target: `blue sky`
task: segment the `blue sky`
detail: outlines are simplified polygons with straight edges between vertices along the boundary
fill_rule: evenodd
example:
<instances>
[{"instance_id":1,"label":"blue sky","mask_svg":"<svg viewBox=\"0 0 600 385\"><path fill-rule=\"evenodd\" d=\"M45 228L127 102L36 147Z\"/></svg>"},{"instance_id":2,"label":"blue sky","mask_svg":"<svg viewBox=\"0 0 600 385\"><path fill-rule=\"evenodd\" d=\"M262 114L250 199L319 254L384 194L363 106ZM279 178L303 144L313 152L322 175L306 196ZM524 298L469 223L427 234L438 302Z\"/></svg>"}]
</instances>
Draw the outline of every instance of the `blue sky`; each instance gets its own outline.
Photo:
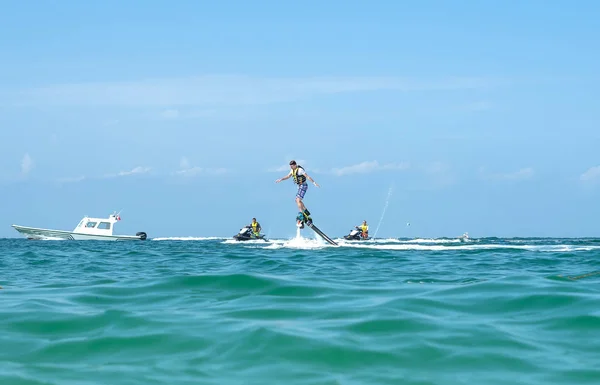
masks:
<instances>
[{"instance_id":1,"label":"blue sky","mask_svg":"<svg viewBox=\"0 0 600 385\"><path fill-rule=\"evenodd\" d=\"M119 234L145 230L151 236L231 236L255 215L271 237L293 236L296 210L293 183L273 183L287 172L289 159L299 160L322 187L310 186L305 201L316 222L330 236L341 236L365 218L375 231L391 187L392 193L377 237L457 236L468 230L471 236L598 236L600 182L599 78L598 74L600 29L596 19L600 6L593 1L413 2L257 2L141 1L93 3L67 0L54 4L24 1L3 5L0 28L0 237L18 236L10 224L72 229L84 214L98 216L123 209Z\"/></svg>"}]
</instances>

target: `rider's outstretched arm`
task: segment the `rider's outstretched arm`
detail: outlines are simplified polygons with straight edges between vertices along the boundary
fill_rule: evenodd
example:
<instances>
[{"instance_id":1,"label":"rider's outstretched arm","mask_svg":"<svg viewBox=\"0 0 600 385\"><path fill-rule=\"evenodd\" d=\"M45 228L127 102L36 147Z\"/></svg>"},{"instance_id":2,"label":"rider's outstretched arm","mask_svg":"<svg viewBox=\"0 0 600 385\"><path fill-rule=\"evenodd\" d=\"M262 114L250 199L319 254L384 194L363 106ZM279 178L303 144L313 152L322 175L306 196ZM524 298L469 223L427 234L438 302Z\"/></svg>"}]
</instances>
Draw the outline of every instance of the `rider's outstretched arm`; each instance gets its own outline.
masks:
<instances>
[{"instance_id":1,"label":"rider's outstretched arm","mask_svg":"<svg viewBox=\"0 0 600 385\"><path fill-rule=\"evenodd\" d=\"M305 174L306 178L312 182L315 186L320 187L312 178L313 177L310 177L305 171Z\"/></svg>"},{"instance_id":2,"label":"rider's outstretched arm","mask_svg":"<svg viewBox=\"0 0 600 385\"><path fill-rule=\"evenodd\" d=\"M283 177L276 180L276 183L278 183L284 180L290 179L289 178L292 176L291 171L290 173Z\"/></svg>"}]
</instances>

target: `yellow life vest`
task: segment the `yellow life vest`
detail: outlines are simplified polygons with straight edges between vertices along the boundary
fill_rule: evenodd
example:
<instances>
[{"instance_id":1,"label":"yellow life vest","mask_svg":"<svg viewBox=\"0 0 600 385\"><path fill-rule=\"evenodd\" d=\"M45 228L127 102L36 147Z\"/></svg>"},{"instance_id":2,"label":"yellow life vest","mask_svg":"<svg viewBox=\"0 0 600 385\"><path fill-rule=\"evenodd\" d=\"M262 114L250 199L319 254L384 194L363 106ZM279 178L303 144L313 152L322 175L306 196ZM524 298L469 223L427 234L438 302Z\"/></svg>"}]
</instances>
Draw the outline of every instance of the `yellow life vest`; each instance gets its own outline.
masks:
<instances>
[{"instance_id":1,"label":"yellow life vest","mask_svg":"<svg viewBox=\"0 0 600 385\"><path fill-rule=\"evenodd\" d=\"M361 225L360 227L363 232L367 232L368 230L368 225Z\"/></svg>"},{"instance_id":2,"label":"yellow life vest","mask_svg":"<svg viewBox=\"0 0 600 385\"><path fill-rule=\"evenodd\" d=\"M258 222L253 223L251 224L253 232L257 233L255 232L257 232Z\"/></svg>"},{"instance_id":3,"label":"yellow life vest","mask_svg":"<svg viewBox=\"0 0 600 385\"><path fill-rule=\"evenodd\" d=\"M304 175L297 175L298 170L300 169L304 170L302 166L298 165L295 169L292 170L292 175L295 183L297 184L301 184L305 183L306 179L306 176Z\"/></svg>"}]
</instances>

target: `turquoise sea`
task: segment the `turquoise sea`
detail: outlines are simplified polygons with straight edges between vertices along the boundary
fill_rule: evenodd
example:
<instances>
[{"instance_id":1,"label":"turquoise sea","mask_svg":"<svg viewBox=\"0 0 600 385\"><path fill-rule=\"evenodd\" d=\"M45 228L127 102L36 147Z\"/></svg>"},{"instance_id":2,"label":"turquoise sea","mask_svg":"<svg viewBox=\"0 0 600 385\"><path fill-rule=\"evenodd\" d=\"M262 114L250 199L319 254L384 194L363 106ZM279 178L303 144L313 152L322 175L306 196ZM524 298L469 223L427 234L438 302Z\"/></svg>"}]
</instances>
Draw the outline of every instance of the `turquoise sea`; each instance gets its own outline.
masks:
<instances>
[{"instance_id":1,"label":"turquoise sea","mask_svg":"<svg viewBox=\"0 0 600 385\"><path fill-rule=\"evenodd\" d=\"M457 239L386 239L329 246L304 229L304 239L240 242L223 239L158 239L128 242L0 240L0 384L122 385L183 384L283 384L288 385L453 384L600 384L600 240L588 239L473 239L463 243Z\"/></svg>"}]
</instances>

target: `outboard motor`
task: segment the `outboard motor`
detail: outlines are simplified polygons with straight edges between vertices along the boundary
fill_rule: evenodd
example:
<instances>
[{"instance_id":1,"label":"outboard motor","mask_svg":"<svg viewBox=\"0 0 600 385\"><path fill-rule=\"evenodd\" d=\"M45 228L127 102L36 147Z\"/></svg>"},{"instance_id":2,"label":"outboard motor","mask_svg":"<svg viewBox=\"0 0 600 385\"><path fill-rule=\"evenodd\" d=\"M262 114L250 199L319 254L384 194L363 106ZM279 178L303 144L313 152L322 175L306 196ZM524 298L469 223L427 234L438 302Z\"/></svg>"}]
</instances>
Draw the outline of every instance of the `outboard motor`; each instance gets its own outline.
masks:
<instances>
[{"instance_id":1,"label":"outboard motor","mask_svg":"<svg viewBox=\"0 0 600 385\"><path fill-rule=\"evenodd\" d=\"M147 238L147 234L144 232L138 232L137 231L136 236L140 237L141 240L146 240Z\"/></svg>"}]
</instances>

